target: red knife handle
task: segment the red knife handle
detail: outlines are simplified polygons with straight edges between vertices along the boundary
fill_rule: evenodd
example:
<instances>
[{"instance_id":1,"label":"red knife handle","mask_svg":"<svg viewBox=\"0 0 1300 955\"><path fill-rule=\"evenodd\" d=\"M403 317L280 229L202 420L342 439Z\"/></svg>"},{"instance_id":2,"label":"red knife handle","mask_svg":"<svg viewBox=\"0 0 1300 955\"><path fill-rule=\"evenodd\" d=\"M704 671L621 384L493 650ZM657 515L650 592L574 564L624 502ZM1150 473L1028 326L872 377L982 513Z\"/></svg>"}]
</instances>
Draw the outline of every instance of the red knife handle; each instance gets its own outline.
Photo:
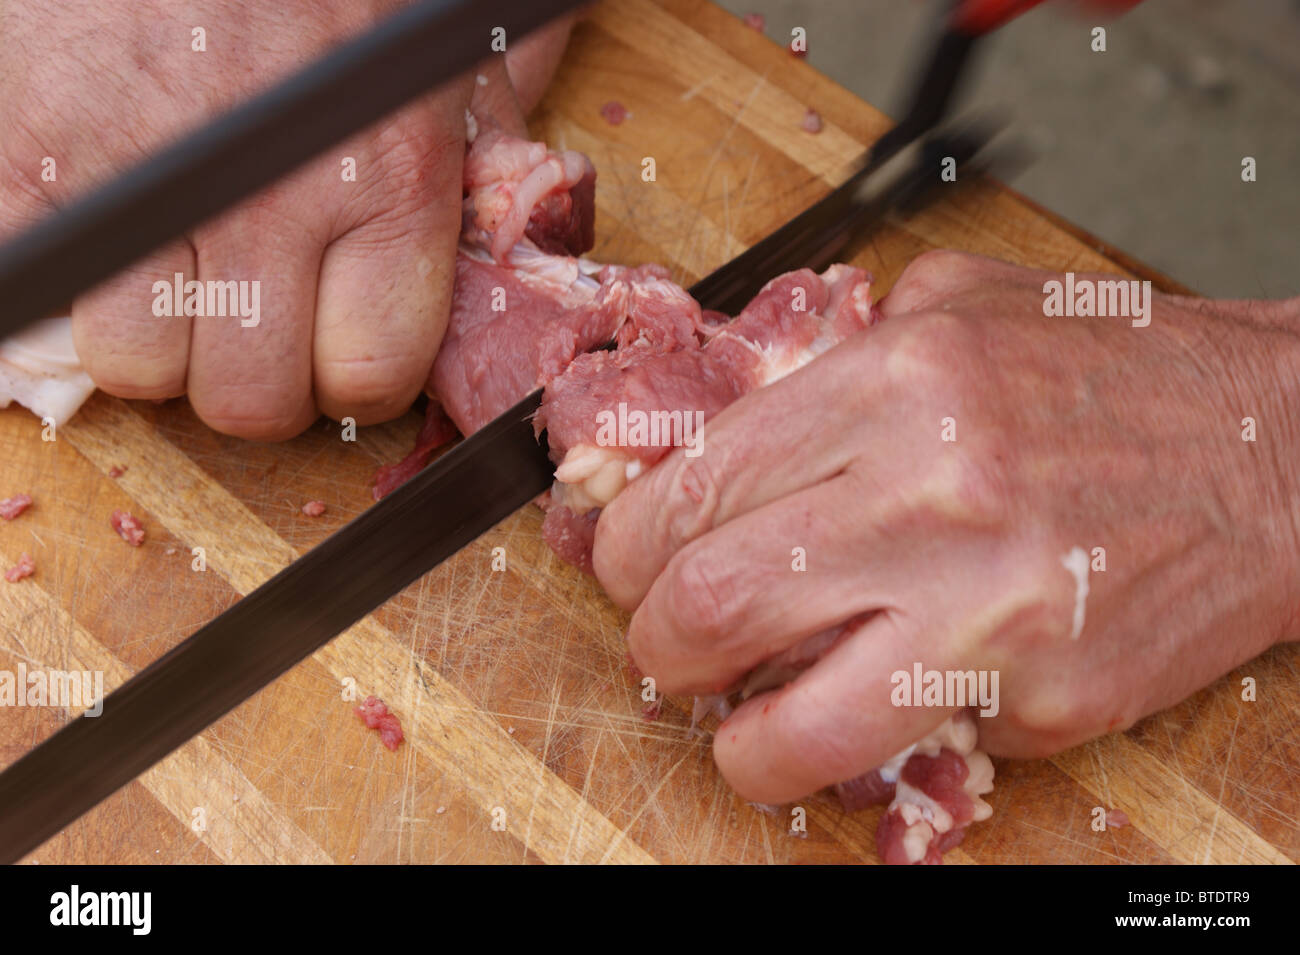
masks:
<instances>
[{"instance_id":1,"label":"red knife handle","mask_svg":"<svg viewBox=\"0 0 1300 955\"><path fill-rule=\"evenodd\" d=\"M953 26L970 35L981 35L999 27L1024 12L1040 4L1043 0L961 0L953 14ZM1109 12L1119 13L1136 5L1141 0L1086 0L1089 6L1101 8Z\"/></svg>"}]
</instances>

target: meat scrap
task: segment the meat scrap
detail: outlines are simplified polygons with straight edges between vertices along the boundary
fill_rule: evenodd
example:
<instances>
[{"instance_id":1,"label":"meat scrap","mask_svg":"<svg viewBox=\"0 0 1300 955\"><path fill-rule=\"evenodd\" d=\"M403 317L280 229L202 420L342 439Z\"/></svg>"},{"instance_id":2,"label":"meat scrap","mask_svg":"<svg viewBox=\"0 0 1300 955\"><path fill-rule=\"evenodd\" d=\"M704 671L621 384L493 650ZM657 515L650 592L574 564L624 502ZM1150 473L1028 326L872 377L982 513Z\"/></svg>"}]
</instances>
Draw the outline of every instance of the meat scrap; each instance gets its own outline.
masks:
<instances>
[{"instance_id":1,"label":"meat scrap","mask_svg":"<svg viewBox=\"0 0 1300 955\"><path fill-rule=\"evenodd\" d=\"M630 114L624 105L619 101L613 100L603 104L600 110L601 117L610 125L615 126L621 125L627 118Z\"/></svg>"},{"instance_id":2,"label":"meat scrap","mask_svg":"<svg viewBox=\"0 0 1300 955\"><path fill-rule=\"evenodd\" d=\"M819 113L810 107L807 108L803 119L801 123L801 127L804 131L812 134L816 134L821 132L823 128L823 122Z\"/></svg>"},{"instance_id":3,"label":"meat scrap","mask_svg":"<svg viewBox=\"0 0 1300 955\"><path fill-rule=\"evenodd\" d=\"M744 15L743 21L746 26L760 33L764 32L765 28L765 18L761 13L752 12Z\"/></svg>"},{"instance_id":4,"label":"meat scrap","mask_svg":"<svg viewBox=\"0 0 1300 955\"><path fill-rule=\"evenodd\" d=\"M128 468L124 466L115 466L117 465L111 467L107 473L110 478L115 479L121 477Z\"/></svg>"},{"instance_id":5,"label":"meat scrap","mask_svg":"<svg viewBox=\"0 0 1300 955\"><path fill-rule=\"evenodd\" d=\"M22 553L18 562L15 566L6 571L4 575L6 580L11 583L15 583L33 574L35 567L34 561L30 554L26 553Z\"/></svg>"},{"instance_id":6,"label":"meat scrap","mask_svg":"<svg viewBox=\"0 0 1300 955\"><path fill-rule=\"evenodd\" d=\"M143 526L139 520L127 512L120 510L113 510L110 520L111 525L121 538L133 547L141 546L145 538L145 532Z\"/></svg>"},{"instance_id":7,"label":"meat scrap","mask_svg":"<svg viewBox=\"0 0 1300 955\"><path fill-rule=\"evenodd\" d=\"M385 703L375 696L371 695L360 705L354 708L354 714L370 728L379 732L382 744L391 751L395 751L404 739L404 734L397 716L391 712Z\"/></svg>"},{"instance_id":8,"label":"meat scrap","mask_svg":"<svg viewBox=\"0 0 1300 955\"><path fill-rule=\"evenodd\" d=\"M19 494L12 497L0 500L0 519L13 520L26 511L33 504L33 500L28 494Z\"/></svg>"},{"instance_id":9,"label":"meat scrap","mask_svg":"<svg viewBox=\"0 0 1300 955\"><path fill-rule=\"evenodd\" d=\"M381 467L376 474L373 483L372 495L375 500L380 500L422 470L435 450L452 441L458 436L457 429L436 401L430 400L426 408L426 416L413 449L404 459L396 464Z\"/></svg>"},{"instance_id":10,"label":"meat scrap","mask_svg":"<svg viewBox=\"0 0 1300 955\"><path fill-rule=\"evenodd\" d=\"M317 500L313 500L306 503L302 506L301 511L305 516L312 517L318 517L322 515L326 512L327 506L324 501Z\"/></svg>"},{"instance_id":11,"label":"meat scrap","mask_svg":"<svg viewBox=\"0 0 1300 955\"><path fill-rule=\"evenodd\" d=\"M1105 816L1106 824L1107 828L1122 828L1131 824L1131 820L1123 810L1117 808L1108 810Z\"/></svg>"}]
</instances>

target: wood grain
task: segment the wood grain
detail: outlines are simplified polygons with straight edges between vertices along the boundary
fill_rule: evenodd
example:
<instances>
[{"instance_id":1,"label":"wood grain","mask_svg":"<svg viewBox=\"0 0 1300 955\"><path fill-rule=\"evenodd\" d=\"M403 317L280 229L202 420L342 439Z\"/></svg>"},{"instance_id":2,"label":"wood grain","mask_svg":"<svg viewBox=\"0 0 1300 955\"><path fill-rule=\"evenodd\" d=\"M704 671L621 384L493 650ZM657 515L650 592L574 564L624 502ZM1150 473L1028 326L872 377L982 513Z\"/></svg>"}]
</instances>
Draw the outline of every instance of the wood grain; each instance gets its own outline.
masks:
<instances>
[{"instance_id":1,"label":"wood grain","mask_svg":"<svg viewBox=\"0 0 1300 955\"><path fill-rule=\"evenodd\" d=\"M624 619L590 579L559 563L540 541L538 512L525 508L421 580L30 855L39 862L872 862L877 810L847 815L823 795L804 800L809 832L791 835L786 816L768 816L735 797L715 773L707 740L687 735L688 705L672 700L655 723L643 720L639 686L624 669ZM251 445L209 432L181 400L159 405L96 396L53 442L41 441L39 424L19 408L0 411L0 497L29 490L38 504L16 522L0 522L0 559L7 567L25 550L37 557L37 576L16 585L0 583L0 666L99 670L114 687L367 506L374 467L402 456L420 424L415 413L342 441L337 425L324 421L282 446ZM560 74L533 121L538 137L589 153L600 170L597 259L664 262L682 282L700 277L814 201L889 124L887 118L724 12L700 0L620 0L596 6L578 29ZM1040 762L999 762L994 818L973 828L948 862L1289 862L1300 858L1296 648L1283 646L1250 663L1184 703L1131 729ZM885 291L912 257L932 247L952 247L1052 269L1125 270L1099 244L993 183L980 183L876 232L855 257ZM0 711L0 764L8 764L72 715L46 706ZM408 742L391 754L354 718L347 695L373 693L385 698L402 719ZM129 509L144 521L149 537L141 549L127 548L107 526L113 508ZM1097 834L1090 827L1095 807L1124 809L1134 825ZM1243 675L1255 676L1268 702L1243 704L1237 688ZM632 114L617 128L601 119L600 106L620 99ZM826 127L815 137L798 129L807 106L820 111ZM328 512L314 521L299 512L306 499L326 500ZM646 156L656 158L656 182L640 179ZM505 548L506 571L490 569L495 547ZM203 548L207 569L193 570L195 547Z\"/></svg>"}]
</instances>

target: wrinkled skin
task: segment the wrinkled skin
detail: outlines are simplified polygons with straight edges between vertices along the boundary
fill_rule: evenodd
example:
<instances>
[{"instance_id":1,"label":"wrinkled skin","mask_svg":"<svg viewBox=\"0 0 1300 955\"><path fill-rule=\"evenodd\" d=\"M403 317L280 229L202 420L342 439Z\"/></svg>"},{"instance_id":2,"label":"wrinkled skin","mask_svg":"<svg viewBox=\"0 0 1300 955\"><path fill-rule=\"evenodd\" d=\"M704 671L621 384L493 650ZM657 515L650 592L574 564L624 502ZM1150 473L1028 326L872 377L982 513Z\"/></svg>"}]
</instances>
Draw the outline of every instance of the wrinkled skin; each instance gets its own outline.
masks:
<instances>
[{"instance_id":1,"label":"wrinkled skin","mask_svg":"<svg viewBox=\"0 0 1300 955\"><path fill-rule=\"evenodd\" d=\"M187 394L200 417L219 431L254 439L283 439L302 431L320 413L370 424L402 414L419 393L446 328L459 223L466 108L472 102L518 133L523 120L506 72L508 67L526 107L538 99L568 36L567 20L518 43L479 67L489 85L464 76L356 135L257 195L163 248L71 303L77 352L99 388L126 398L163 398ZM130 3L12 1L0 8L0 236L7 237L284 76L404 5L396 0L320 0L310 3L266 4L243 0L136 0ZM261 320L257 327L241 327L238 318L154 317L152 284L180 272L188 279L261 282ZM45 183L41 176L44 156L57 162L57 180ZM356 182L344 182L342 157L356 158ZM205 28L207 52L192 50L194 27Z\"/></svg>"},{"instance_id":2,"label":"wrinkled skin","mask_svg":"<svg viewBox=\"0 0 1300 955\"><path fill-rule=\"evenodd\" d=\"M727 780L747 799L778 804L867 771L938 724L948 710L890 705L890 674L899 669L999 669L1001 713L980 723L981 747L996 755L1035 758L1114 730L1179 700L1300 629L1300 497L1293 473L1300 454L1300 302L1217 302L1158 296L1147 329L1120 319L1045 318L1042 273L957 253L937 252L914 260L881 305L887 321L837 347L790 377L741 399L705 426L703 455L691 460L676 452L615 500L598 523L593 567L616 602L635 611L628 638L635 663L667 693L718 692L766 658L858 613L879 610L861 629L783 689L747 701L715 734L714 755ZM1091 573L1083 633L1071 640L1076 583L1060 558L1075 547L1106 549L1106 571ZM792 572L794 547L806 548L807 572ZM1246 415L1257 420L1257 442L1241 440ZM956 442L941 441L942 420L956 419Z\"/></svg>"}]
</instances>

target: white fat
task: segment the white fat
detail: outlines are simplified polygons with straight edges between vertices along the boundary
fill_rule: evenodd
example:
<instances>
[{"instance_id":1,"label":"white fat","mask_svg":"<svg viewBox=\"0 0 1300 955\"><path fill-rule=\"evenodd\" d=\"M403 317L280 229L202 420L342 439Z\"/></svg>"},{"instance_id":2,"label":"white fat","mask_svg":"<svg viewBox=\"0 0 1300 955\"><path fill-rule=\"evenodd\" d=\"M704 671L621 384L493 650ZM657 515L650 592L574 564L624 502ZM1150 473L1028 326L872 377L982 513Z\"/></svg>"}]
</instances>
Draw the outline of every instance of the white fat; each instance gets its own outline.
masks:
<instances>
[{"instance_id":1,"label":"white fat","mask_svg":"<svg viewBox=\"0 0 1300 955\"><path fill-rule=\"evenodd\" d=\"M903 766L915 750L918 744L912 744L889 759L879 767L877 771L885 783L897 783Z\"/></svg>"},{"instance_id":2,"label":"white fat","mask_svg":"<svg viewBox=\"0 0 1300 955\"><path fill-rule=\"evenodd\" d=\"M637 459L633 459L627 462L625 470L626 480L629 483L639 476L643 472L644 468L643 462Z\"/></svg>"},{"instance_id":3,"label":"white fat","mask_svg":"<svg viewBox=\"0 0 1300 955\"><path fill-rule=\"evenodd\" d=\"M973 803L973 822L983 821L992 815L992 807L979 797L993 791L994 768L988 755L981 751L974 751L965 757L968 768L968 778L962 787Z\"/></svg>"},{"instance_id":4,"label":"white fat","mask_svg":"<svg viewBox=\"0 0 1300 955\"><path fill-rule=\"evenodd\" d=\"M39 321L0 343L0 408L15 400L40 417L51 417L58 425L67 421L94 391L94 383L83 370L73 344L71 319L64 317Z\"/></svg>"},{"instance_id":5,"label":"white fat","mask_svg":"<svg viewBox=\"0 0 1300 955\"><path fill-rule=\"evenodd\" d=\"M929 845L934 836L934 831L926 822L920 822L913 826L909 826L903 837L902 844L908 862L913 864L921 861L927 853Z\"/></svg>"},{"instance_id":6,"label":"white fat","mask_svg":"<svg viewBox=\"0 0 1300 955\"><path fill-rule=\"evenodd\" d=\"M476 119L467 108L465 111L466 135L467 143L473 144L478 135L478 125Z\"/></svg>"},{"instance_id":7,"label":"white fat","mask_svg":"<svg viewBox=\"0 0 1300 955\"><path fill-rule=\"evenodd\" d=\"M639 472L640 462L619 449L580 444L569 449L555 473L556 480L563 487L557 496L558 501L572 510L583 512L608 505ZM633 474L633 465L638 467Z\"/></svg>"},{"instance_id":8,"label":"white fat","mask_svg":"<svg viewBox=\"0 0 1300 955\"><path fill-rule=\"evenodd\" d=\"M1082 548L1077 546L1061 557L1061 564L1075 579L1076 588L1071 635L1071 639L1078 639L1082 632L1085 620L1086 599L1089 593L1089 582L1088 578L1090 566L1087 552Z\"/></svg>"},{"instance_id":9,"label":"white fat","mask_svg":"<svg viewBox=\"0 0 1300 955\"><path fill-rule=\"evenodd\" d=\"M569 449L555 473L556 479L567 484L578 484L597 472L609 457L604 449L594 445L580 444Z\"/></svg>"},{"instance_id":10,"label":"white fat","mask_svg":"<svg viewBox=\"0 0 1300 955\"><path fill-rule=\"evenodd\" d=\"M935 832L944 833L953 828L954 821L950 813L925 793L900 779L897 784L895 797L890 808L897 809L909 827L922 820L929 823Z\"/></svg>"}]
</instances>

